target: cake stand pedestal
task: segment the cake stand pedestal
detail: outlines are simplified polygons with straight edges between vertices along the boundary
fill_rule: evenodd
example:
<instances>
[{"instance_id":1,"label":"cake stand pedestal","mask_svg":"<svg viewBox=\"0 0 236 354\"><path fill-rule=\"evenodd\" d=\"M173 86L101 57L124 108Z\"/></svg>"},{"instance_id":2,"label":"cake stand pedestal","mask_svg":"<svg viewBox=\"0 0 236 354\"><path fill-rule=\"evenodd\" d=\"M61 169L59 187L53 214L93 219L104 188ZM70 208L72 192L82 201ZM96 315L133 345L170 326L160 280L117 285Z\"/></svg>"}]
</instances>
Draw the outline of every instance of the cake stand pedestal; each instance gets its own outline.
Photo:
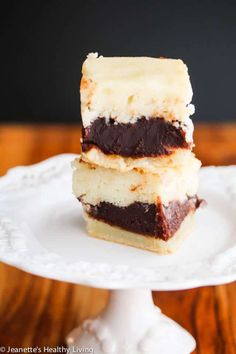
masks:
<instances>
[{"instance_id":1,"label":"cake stand pedestal","mask_svg":"<svg viewBox=\"0 0 236 354\"><path fill-rule=\"evenodd\" d=\"M155 306L152 299L152 295L150 290L135 289L131 290L111 290L109 302L105 310L96 318L85 320L80 327L76 328L68 335L67 340L68 346L72 351L75 346L93 348L95 354L110 354L121 353L125 354L132 353L141 353L154 354L158 353L165 354L189 354L195 349L196 343L192 336L175 322L162 314L159 308Z\"/></svg>"},{"instance_id":2,"label":"cake stand pedestal","mask_svg":"<svg viewBox=\"0 0 236 354\"><path fill-rule=\"evenodd\" d=\"M81 207L72 194L71 189L72 172L70 164L75 156L70 154L58 156L32 166L14 168L5 176L0 179L0 260L30 273L54 279L101 288L112 289L107 307L98 317L86 320L66 337L68 345L73 352L87 352L81 349L90 348L95 354L189 354L195 349L195 342L191 335L173 321L162 314L152 301L151 290L179 290L201 286L222 284L234 281L236 277L236 225L235 221L236 205L236 167L209 167L201 169L199 195L207 201L207 207L196 212L196 229L186 240L180 249L173 255L161 256L145 251L92 238L87 235Z\"/></svg>"}]
</instances>

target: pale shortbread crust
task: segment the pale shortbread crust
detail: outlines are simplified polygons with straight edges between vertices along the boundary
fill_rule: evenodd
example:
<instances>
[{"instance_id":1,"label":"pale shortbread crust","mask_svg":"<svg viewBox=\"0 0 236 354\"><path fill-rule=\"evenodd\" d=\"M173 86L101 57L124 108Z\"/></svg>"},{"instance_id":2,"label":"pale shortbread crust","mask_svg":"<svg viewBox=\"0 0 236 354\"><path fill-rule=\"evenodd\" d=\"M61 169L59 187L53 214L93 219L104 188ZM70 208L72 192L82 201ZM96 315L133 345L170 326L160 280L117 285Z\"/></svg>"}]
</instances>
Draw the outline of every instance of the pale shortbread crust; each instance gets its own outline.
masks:
<instances>
[{"instance_id":1,"label":"pale shortbread crust","mask_svg":"<svg viewBox=\"0 0 236 354\"><path fill-rule=\"evenodd\" d=\"M186 149L175 149L171 155L167 155L155 157L146 157L138 158L124 157L117 155L110 155L104 154L98 147L94 147L85 152L82 153L82 160L86 162L100 166L105 168L109 168L124 172L133 170L134 169L138 169L148 173L158 173L160 170L160 168L174 168L177 166L189 169L192 165L192 168L200 168L201 164L199 160L196 159L194 154L190 150Z\"/></svg>"},{"instance_id":2,"label":"pale shortbread crust","mask_svg":"<svg viewBox=\"0 0 236 354\"><path fill-rule=\"evenodd\" d=\"M96 238L127 245L165 255L176 251L182 243L185 238L191 233L194 227L194 213L192 212L187 215L180 227L173 237L167 241L149 236L145 236L124 230L117 227L112 226L104 222L95 219L89 216L85 212L85 218L87 225L87 230L90 235Z\"/></svg>"}]
</instances>

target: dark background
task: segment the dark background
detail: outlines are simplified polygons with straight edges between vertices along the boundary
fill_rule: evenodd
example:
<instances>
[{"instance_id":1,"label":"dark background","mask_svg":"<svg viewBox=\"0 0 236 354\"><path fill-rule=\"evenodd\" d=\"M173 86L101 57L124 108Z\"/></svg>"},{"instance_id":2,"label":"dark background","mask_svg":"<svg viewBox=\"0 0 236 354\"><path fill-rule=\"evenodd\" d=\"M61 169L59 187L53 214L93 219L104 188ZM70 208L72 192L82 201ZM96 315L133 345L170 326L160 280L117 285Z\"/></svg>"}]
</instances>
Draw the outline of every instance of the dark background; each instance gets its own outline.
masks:
<instances>
[{"instance_id":1,"label":"dark background","mask_svg":"<svg viewBox=\"0 0 236 354\"><path fill-rule=\"evenodd\" d=\"M73 0L33 1L2 1L0 10L1 26L0 30L1 66L1 94L0 121L75 122L80 120L79 87L81 65L87 53L96 51L103 56L163 56L183 59L188 65L194 92L194 103L196 107L195 121L236 121L235 103L236 99L236 1L190 1L149 1L111 1Z\"/></svg>"}]
</instances>

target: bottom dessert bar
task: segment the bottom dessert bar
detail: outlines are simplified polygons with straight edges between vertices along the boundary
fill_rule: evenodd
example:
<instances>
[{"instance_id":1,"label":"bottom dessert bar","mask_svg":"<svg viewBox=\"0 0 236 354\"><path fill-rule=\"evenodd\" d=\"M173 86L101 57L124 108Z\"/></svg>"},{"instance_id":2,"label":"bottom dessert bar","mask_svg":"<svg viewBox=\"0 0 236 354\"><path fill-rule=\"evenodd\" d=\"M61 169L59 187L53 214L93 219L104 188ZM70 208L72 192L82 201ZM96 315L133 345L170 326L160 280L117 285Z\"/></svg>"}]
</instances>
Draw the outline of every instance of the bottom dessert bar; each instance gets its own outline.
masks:
<instances>
[{"instance_id":1,"label":"bottom dessert bar","mask_svg":"<svg viewBox=\"0 0 236 354\"><path fill-rule=\"evenodd\" d=\"M177 250L187 236L193 231L194 225L194 213L190 212L186 217L178 230L174 235L174 236L167 241L157 238L142 235L121 229L90 217L86 212L85 217L86 220L88 233L92 236L96 238L127 245L161 254L167 254L172 253Z\"/></svg>"},{"instance_id":2,"label":"bottom dessert bar","mask_svg":"<svg viewBox=\"0 0 236 354\"><path fill-rule=\"evenodd\" d=\"M159 253L165 253L172 252L180 242L190 227L184 227L191 224L190 219L200 204L196 195L198 182L199 161L193 155L186 165L169 168L159 168L156 173L147 173L140 169L123 172L118 170L106 168L88 163L80 159L74 160L73 185L73 191L76 197L81 201L86 215L88 232L93 236L150 250Z\"/></svg>"}]
</instances>

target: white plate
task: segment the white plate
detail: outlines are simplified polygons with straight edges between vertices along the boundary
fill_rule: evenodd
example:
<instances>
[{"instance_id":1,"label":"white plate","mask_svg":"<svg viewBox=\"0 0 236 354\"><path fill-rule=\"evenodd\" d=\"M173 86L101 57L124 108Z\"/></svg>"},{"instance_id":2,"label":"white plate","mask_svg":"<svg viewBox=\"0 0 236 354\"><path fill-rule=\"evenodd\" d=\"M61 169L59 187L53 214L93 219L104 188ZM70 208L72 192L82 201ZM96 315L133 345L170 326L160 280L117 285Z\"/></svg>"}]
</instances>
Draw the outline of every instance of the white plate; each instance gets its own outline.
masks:
<instances>
[{"instance_id":1,"label":"white plate","mask_svg":"<svg viewBox=\"0 0 236 354\"><path fill-rule=\"evenodd\" d=\"M213 285L230 282L236 280L236 166L224 167L210 167L202 168L200 175L200 186L199 195L207 201L207 206L198 211L196 217L197 224L196 231L188 237L179 251L172 255L163 256L129 247L91 238L87 235L82 215L82 208L71 192L71 170L70 163L76 155L67 154L57 156L36 165L11 169L8 174L0 179L0 259L4 262L17 267L31 273L50 278L104 288L147 288L159 290L185 289L205 285Z\"/></svg>"}]
</instances>

